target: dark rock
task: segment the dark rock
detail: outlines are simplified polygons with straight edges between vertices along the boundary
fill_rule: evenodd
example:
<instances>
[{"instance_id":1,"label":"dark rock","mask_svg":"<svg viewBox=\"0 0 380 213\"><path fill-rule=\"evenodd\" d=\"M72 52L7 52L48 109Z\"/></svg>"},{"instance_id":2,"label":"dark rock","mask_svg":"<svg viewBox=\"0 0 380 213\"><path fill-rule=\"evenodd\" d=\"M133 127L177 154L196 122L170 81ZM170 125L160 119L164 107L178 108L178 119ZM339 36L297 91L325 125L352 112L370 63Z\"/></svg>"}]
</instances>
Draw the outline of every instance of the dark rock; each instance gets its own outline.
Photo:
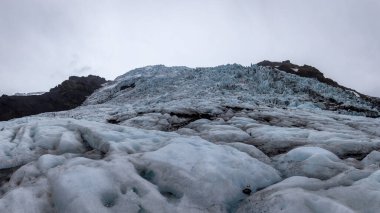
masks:
<instances>
[{"instance_id":1,"label":"dark rock","mask_svg":"<svg viewBox=\"0 0 380 213\"><path fill-rule=\"evenodd\" d=\"M109 118L108 120L107 118L107 123L114 124L118 124L121 122L116 118Z\"/></svg>"},{"instance_id":2,"label":"dark rock","mask_svg":"<svg viewBox=\"0 0 380 213\"><path fill-rule=\"evenodd\" d=\"M273 62L265 60L265 61L260 62L256 65L269 67L284 71L288 73L295 74L304 77L310 78L314 78L321 82L325 83L331 86L347 89L349 89L340 85L336 82L328 78L325 78L322 72L321 72L317 69L314 67L307 65L300 66L295 64L293 64L288 60L281 62Z\"/></svg>"},{"instance_id":3,"label":"dark rock","mask_svg":"<svg viewBox=\"0 0 380 213\"><path fill-rule=\"evenodd\" d=\"M347 91L355 92L359 97L361 99L372 104L372 108L375 109L380 110L380 98L371 97L360 93L354 90L341 85L329 78L324 77L324 74L314 67L307 65L300 66L292 63L288 60L281 62L273 62L265 60L256 64L259 66L269 67L273 69L277 69L285 72L308 78L313 78L321 82L334 87L340 88ZM328 110L334 110L332 111L341 110L347 110L356 112L361 113L368 117L379 117L378 113L372 110L366 110L353 107L347 107L343 106L332 99L328 99L330 100L325 100ZM312 91L308 91L309 95L314 98L319 99L315 101L322 101L326 98L322 97L316 97L320 95Z\"/></svg>"},{"instance_id":4,"label":"dark rock","mask_svg":"<svg viewBox=\"0 0 380 213\"><path fill-rule=\"evenodd\" d=\"M248 187L245 188L241 191L245 194L250 195L252 192L252 190Z\"/></svg>"},{"instance_id":5,"label":"dark rock","mask_svg":"<svg viewBox=\"0 0 380 213\"><path fill-rule=\"evenodd\" d=\"M128 89L133 88L135 87L135 83L133 83L129 85L125 85L120 87L120 91Z\"/></svg>"},{"instance_id":6,"label":"dark rock","mask_svg":"<svg viewBox=\"0 0 380 213\"><path fill-rule=\"evenodd\" d=\"M79 77L73 76L48 92L41 95L23 96L8 96L4 95L0 97L0 121L10 120L10 119L47 112L52 112L72 109L81 105L85 101L86 97L92 94L96 89L100 88L102 84L107 81L103 78L90 75L86 77Z\"/></svg>"}]
</instances>

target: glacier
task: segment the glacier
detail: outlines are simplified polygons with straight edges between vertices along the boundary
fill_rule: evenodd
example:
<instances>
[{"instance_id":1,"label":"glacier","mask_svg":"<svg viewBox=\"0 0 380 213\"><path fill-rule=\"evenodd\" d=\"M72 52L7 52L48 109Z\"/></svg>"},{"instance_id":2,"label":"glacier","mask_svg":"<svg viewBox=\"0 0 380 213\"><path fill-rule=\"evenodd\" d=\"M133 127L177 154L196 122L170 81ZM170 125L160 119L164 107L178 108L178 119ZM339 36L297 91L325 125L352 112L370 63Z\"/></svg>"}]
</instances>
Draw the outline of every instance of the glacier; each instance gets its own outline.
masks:
<instances>
[{"instance_id":1,"label":"glacier","mask_svg":"<svg viewBox=\"0 0 380 213\"><path fill-rule=\"evenodd\" d=\"M205 68L169 67L162 65L149 66L133 70L105 84L88 98L83 105L72 110L46 113L0 122L0 212L196 212L378 212L380 205L380 122L378 107L350 90L329 85L312 78L306 78L263 66L253 65L247 67L236 64Z\"/></svg>"}]
</instances>

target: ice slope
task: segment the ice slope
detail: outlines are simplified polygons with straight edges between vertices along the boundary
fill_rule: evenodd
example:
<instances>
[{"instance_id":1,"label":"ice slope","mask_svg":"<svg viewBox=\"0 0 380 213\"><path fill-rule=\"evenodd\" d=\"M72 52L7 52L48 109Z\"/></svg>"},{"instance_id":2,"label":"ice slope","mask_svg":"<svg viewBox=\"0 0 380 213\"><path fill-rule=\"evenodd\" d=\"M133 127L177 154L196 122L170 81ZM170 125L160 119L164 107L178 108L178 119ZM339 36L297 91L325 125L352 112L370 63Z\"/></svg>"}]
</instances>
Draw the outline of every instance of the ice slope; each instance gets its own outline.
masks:
<instances>
[{"instance_id":1,"label":"ice slope","mask_svg":"<svg viewBox=\"0 0 380 213\"><path fill-rule=\"evenodd\" d=\"M161 65L141 68L129 72L104 86L89 97L84 105L73 110L22 118L0 123L0 212L290 212L378 212L380 200L380 119L354 115L372 116L378 113L374 107L351 92L324 84L315 80L257 66L245 67L238 65L228 65L211 68L166 67ZM333 101L328 99L335 99L334 103L342 102L333 111L328 111Z\"/></svg>"},{"instance_id":2,"label":"ice slope","mask_svg":"<svg viewBox=\"0 0 380 213\"><path fill-rule=\"evenodd\" d=\"M263 105L299 108L317 108L326 109L335 104L336 110L344 113L364 115L366 110L378 116L378 111L367 101L358 97L350 90L345 90L341 88L330 86L315 79L302 77L281 71L255 65L245 67L237 64L206 68L168 67L160 65L146 67L133 70L119 77L113 82L102 88L87 99L86 104L97 104L101 103L120 104L130 103L134 106L149 106L155 109L171 107L178 100L184 104L188 102L193 104L199 102L198 106L206 105L206 101L221 104L232 104Z\"/></svg>"}]
</instances>

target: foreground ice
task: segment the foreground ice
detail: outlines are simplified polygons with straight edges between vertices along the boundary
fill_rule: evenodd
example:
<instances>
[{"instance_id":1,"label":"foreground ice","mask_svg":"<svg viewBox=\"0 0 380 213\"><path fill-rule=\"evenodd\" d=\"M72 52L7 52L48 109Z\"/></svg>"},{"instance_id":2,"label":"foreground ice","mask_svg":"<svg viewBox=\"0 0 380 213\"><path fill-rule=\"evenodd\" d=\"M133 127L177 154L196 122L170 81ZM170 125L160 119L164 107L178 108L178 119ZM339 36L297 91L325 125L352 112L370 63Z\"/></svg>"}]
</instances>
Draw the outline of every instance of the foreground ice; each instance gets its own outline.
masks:
<instances>
[{"instance_id":1,"label":"foreground ice","mask_svg":"<svg viewBox=\"0 0 380 213\"><path fill-rule=\"evenodd\" d=\"M144 130L133 128L66 119L58 120L47 119L5 128L0 132L2 137L0 161L0 170L4 176L7 171L13 170L7 182L5 177L1 189L0 210L8 212L41 212L55 209L61 212L139 212L143 211L154 212L202 212L206 211L227 212L236 209L239 202L250 194L242 192L248 189L251 193L280 181L280 175L274 168L230 146L214 144L195 136L182 136L178 134Z\"/></svg>"},{"instance_id":2,"label":"foreground ice","mask_svg":"<svg viewBox=\"0 0 380 213\"><path fill-rule=\"evenodd\" d=\"M43 114L0 123L0 212L289 212L377 212L380 207L380 119L349 115L361 113L341 110L334 112L324 110L323 103L315 104L308 93L309 89L328 98L333 98L347 105L365 110L372 110L370 105L350 92L328 86L314 80L277 72L271 73L261 67L245 69L237 65L203 69L193 69L182 67L169 68L161 66L141 68L126 74L109 83L91 96L84 106L68 111ZM264 84L255 84L256 80L262 80ZM234 80L229 80L230 75L237 76Z\"/></svg>"}]
</instances>

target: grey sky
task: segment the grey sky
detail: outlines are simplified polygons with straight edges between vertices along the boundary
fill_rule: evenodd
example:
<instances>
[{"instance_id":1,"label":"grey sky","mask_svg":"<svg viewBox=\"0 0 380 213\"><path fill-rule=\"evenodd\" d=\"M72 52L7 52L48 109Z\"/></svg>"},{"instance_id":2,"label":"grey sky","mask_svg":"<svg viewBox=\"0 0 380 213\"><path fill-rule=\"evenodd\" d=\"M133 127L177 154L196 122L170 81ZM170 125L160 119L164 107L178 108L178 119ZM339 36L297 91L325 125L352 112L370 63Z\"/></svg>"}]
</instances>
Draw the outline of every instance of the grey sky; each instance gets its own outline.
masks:
<instances>
[{"instance_id":1,"label":"grey sky","mask_svg":"<svg viewBox=\"0 0 380 213\"><path fill-rule=\"evenodd\" d=\"M279 61L289 59L295 63L312 65L320 69L327 76L344 85L370 95L380 96L380 71L378 67L380 60L380 1L376 0L207 0L131 0L0 0L0 93L12 94L18 92L45 91L72 75L82 75L95 74L112 79L134 68L153 64L182 65L191 67L210 66L232 63L247 65L266 59Z\"/></svg>"}]
</instances>

